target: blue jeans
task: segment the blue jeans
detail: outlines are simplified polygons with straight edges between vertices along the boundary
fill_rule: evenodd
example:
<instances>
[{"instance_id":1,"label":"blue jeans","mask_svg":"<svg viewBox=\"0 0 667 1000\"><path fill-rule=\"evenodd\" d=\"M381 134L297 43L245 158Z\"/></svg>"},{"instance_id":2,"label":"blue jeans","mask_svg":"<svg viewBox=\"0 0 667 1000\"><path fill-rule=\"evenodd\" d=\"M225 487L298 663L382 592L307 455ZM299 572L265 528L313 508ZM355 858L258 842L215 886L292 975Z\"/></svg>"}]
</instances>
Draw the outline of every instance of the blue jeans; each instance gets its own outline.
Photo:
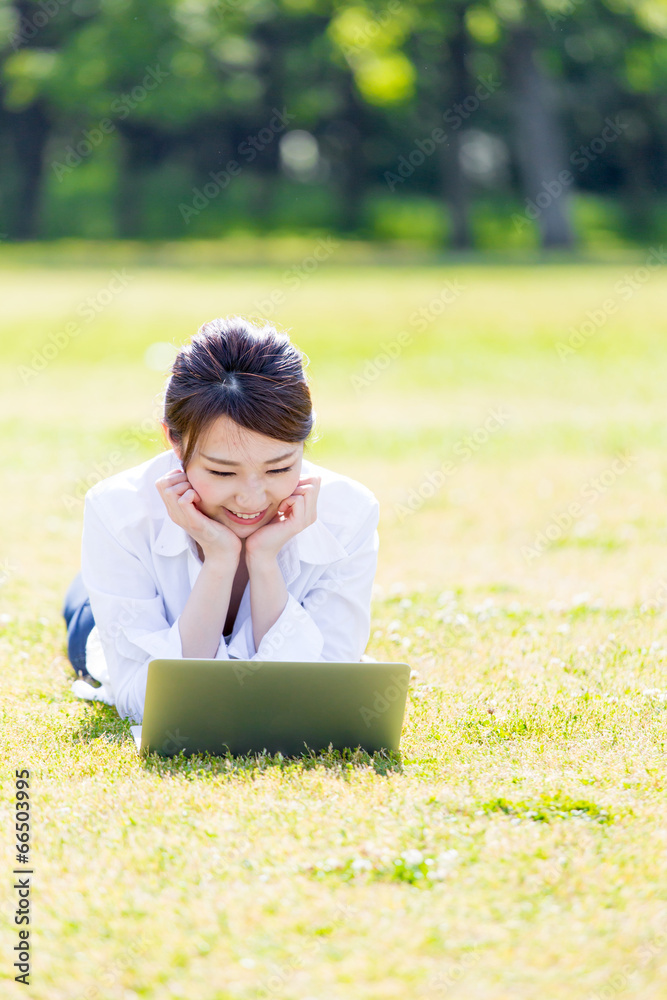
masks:
<instances>
[{"instance_id":1,"label":"blue jeans","mask_svg":"<svg viewBox=\"0 0 667 1000\"><path fill-rule=\"evenodd\" d=\"M67 628L67 637L68 657L77 674L85 678L90 676L86 669L86 641L95 624L90 605L88 595L79 572L70 584L65 597L62 612Z\"/></svg>"}]
</instances>

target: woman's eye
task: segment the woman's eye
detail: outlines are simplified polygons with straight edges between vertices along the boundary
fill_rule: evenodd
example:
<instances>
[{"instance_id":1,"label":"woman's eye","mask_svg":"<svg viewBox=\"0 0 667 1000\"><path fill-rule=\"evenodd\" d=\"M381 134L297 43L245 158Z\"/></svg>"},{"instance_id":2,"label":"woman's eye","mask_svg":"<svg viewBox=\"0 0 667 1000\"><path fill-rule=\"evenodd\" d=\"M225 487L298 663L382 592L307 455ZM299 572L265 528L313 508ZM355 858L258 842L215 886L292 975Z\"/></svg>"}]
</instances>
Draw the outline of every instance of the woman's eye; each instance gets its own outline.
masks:
<instances>
[{"instance_id":1,"label":"woman's eye","mask_svg":"<svg viewBox=\"0 0 667 1000\"><path fill-rule=\"evenodd\" d=\"M213 470L209 469L208 472L214 475L221 476L228 476L235 474L231 472L225 472L217 470ZM269 470L270 473L275 474L281 474L290 471L292 466L281 469Z\"/></svg>"}]
</instances>

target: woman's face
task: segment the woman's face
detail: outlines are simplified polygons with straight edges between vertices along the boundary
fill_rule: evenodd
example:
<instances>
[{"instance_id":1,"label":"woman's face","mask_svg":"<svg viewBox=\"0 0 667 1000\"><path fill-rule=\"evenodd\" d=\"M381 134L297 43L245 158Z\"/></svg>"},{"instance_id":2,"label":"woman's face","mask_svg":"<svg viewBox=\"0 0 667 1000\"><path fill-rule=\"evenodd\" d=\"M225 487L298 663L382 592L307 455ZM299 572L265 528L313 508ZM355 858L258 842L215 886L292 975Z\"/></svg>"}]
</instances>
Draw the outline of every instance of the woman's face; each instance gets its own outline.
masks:
<instances>
[{"instance_id":1,"label":"woman's face","mask_svg":"<svg viewBox=\"0 0 667 1000\"><path fill-rule=\"evenodd\" d=\"M193 456L185 472L189 481L202 500L196 505L206 516L226 525L241 538L245 538L273 519L281 502L292 494L300 478L304 443L283 442L240 427L224 415L214 421L200 437ZM262 514L257 518L246 521L235 516L241 514ZM180 449L173 443L174 452L181 458Z\"/></svg>"}]
</instances>

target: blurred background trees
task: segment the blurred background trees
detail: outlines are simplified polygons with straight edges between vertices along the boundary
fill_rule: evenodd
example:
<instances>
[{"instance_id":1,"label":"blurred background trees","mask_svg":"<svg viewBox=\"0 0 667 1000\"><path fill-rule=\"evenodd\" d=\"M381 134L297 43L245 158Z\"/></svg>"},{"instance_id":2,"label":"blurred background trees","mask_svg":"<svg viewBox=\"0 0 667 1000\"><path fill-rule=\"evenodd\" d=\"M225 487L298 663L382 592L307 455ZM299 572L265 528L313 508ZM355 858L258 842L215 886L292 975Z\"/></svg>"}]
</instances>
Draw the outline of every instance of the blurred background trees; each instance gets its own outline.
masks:
<instances>
[{"instance_id":1,"label":"blurred background trees","mask_svg":"<svg viewBox=\"0 0 667 1000\"><path fill-rule=\"evenodd\" d=\"M0 0L0 232L14 240L64 237L162 239L215 238L229 234L324 230L370 239L412 239L453 248L626 244L661 239L667 220L667 3L663 0L414 0L217 0Z\"/></svg>"}]
</instances>

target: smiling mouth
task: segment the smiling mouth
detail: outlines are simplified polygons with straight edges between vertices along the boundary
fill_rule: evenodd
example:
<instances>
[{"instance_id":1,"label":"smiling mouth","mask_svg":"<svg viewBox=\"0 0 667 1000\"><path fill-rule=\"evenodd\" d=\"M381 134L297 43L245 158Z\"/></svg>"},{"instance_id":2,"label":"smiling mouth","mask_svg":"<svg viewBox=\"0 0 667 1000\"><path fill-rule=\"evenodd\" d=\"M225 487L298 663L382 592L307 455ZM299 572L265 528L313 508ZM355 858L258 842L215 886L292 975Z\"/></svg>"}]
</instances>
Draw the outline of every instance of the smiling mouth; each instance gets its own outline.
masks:
<instances>
[{"instance_id":1,"label":"smiling mouth","mask_svg":"<svg viewBox=\"0 0 667 1000\"><path fill-rule=\"evenodd\" d=\"M266 512L267 508L261 511L247 514L243 512L239 512L233 511L225 507L225 510L235 521L248 523L258 521Z\"/></svg>"}]
</instances>

